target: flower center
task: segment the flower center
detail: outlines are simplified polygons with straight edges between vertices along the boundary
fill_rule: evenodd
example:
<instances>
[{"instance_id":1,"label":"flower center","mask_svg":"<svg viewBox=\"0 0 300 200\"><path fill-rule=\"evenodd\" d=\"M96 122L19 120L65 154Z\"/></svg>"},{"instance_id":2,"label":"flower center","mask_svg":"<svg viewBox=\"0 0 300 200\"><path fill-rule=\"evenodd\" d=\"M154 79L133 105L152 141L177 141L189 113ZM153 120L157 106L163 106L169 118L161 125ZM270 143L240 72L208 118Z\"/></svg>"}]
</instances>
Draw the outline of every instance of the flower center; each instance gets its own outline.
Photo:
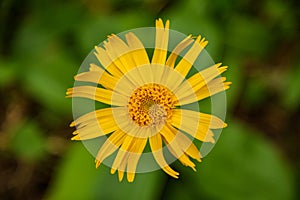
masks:
<instances>
[{"instance_id":1,"label":"flower center","mask_svg":"<svg viewBox=\"0 0 300 200\"><path fill-rule=\"evenodd\" d=\"M170 118L172 114L172 109L174 108L174 104L176 99L174 95L170 90L163 86L158 84L146 84L136 89L130 97L128 107L130 116L134 122L140 126L155 126L159 125L164 124L166 120Z\"/></svg>"}]
</instances>

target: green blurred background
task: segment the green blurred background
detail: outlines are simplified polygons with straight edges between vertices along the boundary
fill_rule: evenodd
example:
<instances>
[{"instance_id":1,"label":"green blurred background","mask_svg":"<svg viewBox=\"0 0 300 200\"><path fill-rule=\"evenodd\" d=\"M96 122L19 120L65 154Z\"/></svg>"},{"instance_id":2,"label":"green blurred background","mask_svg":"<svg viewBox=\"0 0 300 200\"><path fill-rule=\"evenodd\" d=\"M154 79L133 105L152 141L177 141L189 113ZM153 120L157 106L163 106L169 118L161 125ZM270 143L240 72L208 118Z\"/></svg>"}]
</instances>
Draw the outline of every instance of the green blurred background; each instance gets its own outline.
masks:
<instances>
[{"instance_id":1,"label":"green blurred background","mask_svg":"<svg viewBox=\"0 0 300 200\"><path fill-rule=\"evenodd\" d=\"M1 107L0 142L0 199L48 199L52 200L69 199L207 199L215 200L226 199L300 199L300 155L299 151L300 143L300 73L299 44L300 26L299 1L269 0L218 0L214 1L198 0L173 1L169 0L112 0L41 1L35 0L1 0L0 5L0 103ZM186 34L202 34L210 41L207 50L216 62L222 62L231 67L225 74L233 84L227 94L228 104L227 121L229 125L223 132L219 141L211 153L201 163L197 163L197 173L176 163L171 165L182 173L179 180L172 179L161 171L137 175L135 182L130 184L125 180L119 184L116 175L110 175L108 167L103 166L96 171L93 158L80 142L70 141L72 129L68 127L72 119L71 99L64 99L66 89L73 85L73 78L83 60L93 47L105 39L108 34L121 32L133 28L154 25L154 20L159 17L171 20L171 28Z\"/></svg>"}]
</instances>

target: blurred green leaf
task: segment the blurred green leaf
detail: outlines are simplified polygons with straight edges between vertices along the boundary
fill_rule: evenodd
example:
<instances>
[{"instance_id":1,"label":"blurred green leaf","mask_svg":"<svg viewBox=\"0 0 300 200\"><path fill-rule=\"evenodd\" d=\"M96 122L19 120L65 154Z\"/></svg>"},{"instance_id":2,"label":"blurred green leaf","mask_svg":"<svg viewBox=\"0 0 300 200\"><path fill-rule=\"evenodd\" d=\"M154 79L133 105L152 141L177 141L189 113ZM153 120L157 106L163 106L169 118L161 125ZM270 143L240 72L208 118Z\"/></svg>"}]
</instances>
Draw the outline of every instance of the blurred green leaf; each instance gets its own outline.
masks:
<instances>
[{"instance_id":1,"label":"blurred green leaf","mask_svg":"<svg viewBox=\"0 0 300 200\"><path fill-rule=\"evenodd\" d=\"M190 186L181 180L177 180L177 179L175 180L169 180L168 188L167 186L166 188L165 195L163 199L180 200L190 200L201 199L205 199L207 198L203 198L203 196L196 198L195 197L193 194L198 192L200 190L195 191L191 191L190 188ZM182 175L179 176L181 176L180 179L182 179Z\"/></svg>"},{"instance_id":2,"label":"blurred green leaf","mask_svg":"<svg viewBox=\"0 0 300 200\"><path fill-rule=\"evenodd\" d=\"M148 200L157 199L162 192L164 183L162 180L161 172L152 172L145 174L137 174L134 183L128 183L126 179L126 173L123 181L120 183L117 178L117 174L111 176L109 167L102 166L98 169L95 169L93 158L79 141L77 144L73 144L66 155L64 156L62 164L58 172L46 199L60 200L61 199L113 199L142 199Z\"/></svg>"},{"instance_id":3,"label":"blurred green leaf","mask_svg":"<svg viewBox=\"0 0 300 200\"><path fill-rule=\"evenodd\" d=\"M274 34L273 38L280 34L284 35L285 38L289 38L293 36L296 32L295 29L297 29L297 25L296 18L294 15L294 10L291 5L291 4L286 1L278 0L265 0L267 1L263 2L264 9L263 9L266 15L267 15L268 23L273 26L277 28L276 29L277 34Z\"/></svg>"},{"instance_id":4,"label":"blurred green leaf","mask_svg":"<svg viewBox=\"0 0 300 200\"><path fill-rule=\"evenodd\" d=\"M95 176L99 175L95 169L93 165L93 159L83 147L81 143L78 142L78 144L73 144L69 150L62 159L63 159L62 165L58 169L56 176L56 179L52 182L52 186L50 189L48 197L46 199L60 200L65 199L93 199L93 193L90 189L94 187L93 186L95 180Z\"/></svg>"},{"instance_id":5,"label":"blurred green leaf","mask_svg":"<svg viewBox=\"0 0 300 200\"><path fill-rule=\"evenodd\" d=\"M211 20L208 10L210 2L206 1L189 0L185 1L178 1L175 7L166 12L163 18L170 19L171 23L170 28L174 30L178 31L187 35L191 34L196 35L200 35L210 42L206 48L208 52L214 59L220 55L222 48L221 49L222 41L222 27L218 26L218 24Z\"/></svg>"},{"instance_id":6,"label":"blurred green leaf","mask_svg":"<svg viewBox=\"0 0 300 200\"><path fill-rule=\"evenodd\" d=\"M243 56L261 56L265 55L268 50L270 49L271 45L271 37L269 37L270 33L263 23L257 19L243 16L239 15L232 15L230 20L227 25L228 27L227 35L229 36L225 41L228 46L237 49Z\"/></svg>"},{"instance_id":7,"label":"blurred green leaf","mask_svg":"<svg viewBox=\"0 0 300 200\"><path fill-rule=\"evenodd\" d=\"M28 92L38 101L52 110L53 112L63 114L70 114L71 110L71 100L65 98L65 93L68 87L72 87L73 83L73 77L75 74L76 67L75 69L73 62L69 60L67 56L64 57L64 53L59 54L59 51L56 51L56 53L49 56L47 62L44 62L40 60L30 66L27 66L27 70L23 72L23 77L22 81L24 84L24 89Z\"/></svg>"},{"instance_id":8,"label":"blurred green leaf","mask_svg":"<svg viewBox=\"0 0 300 200\"><path fill-rule=\"evenodd\" d=\"M65 90L73 85L73 77L79 67L76 67L75 59L70 55L74 47L70 46L65 47L61 42L56 30L46 30L42 27L43 21L33 18L35 19L28 19L18 33L14 50L18 76L21 83L21 87L37 101L44 106L50 108L53 112L61 114L70 114L71 110L71 101L66 99L65 98Z\"/></svg>"},{"instance_id":9,"label":"blurred green leaf","mask_svg":"<svg viewBox=\"0 0 300 200\"><path fill-rule=\"evenodd\" d=\"M245 90L245 103L249 109L250 108L257 106L260 102L264 102L268 88L267 90L266 82L265 84L263 81L258 78L254 78L250 80L249 80Z\"/></svg>"},{"instance_id":10,"label":"blurred green leaf","mask_svg":"<svg viewBox=\"0 0 300 200\"><path fill-rule=\"evenodd\" d=\"M138 28L146 26L149 21L149 17L146 13L134 12L130 12L126 13L123 13L119 15L118 14L111 16L105 15L89 16L89 19L85 21L78 28L75 33L76 40L78 41L80 47L80 51L83 55L87 55L90 51L94 49L94 45L95 46L106 40L108 35L115 34L131 29ZM147 25L154 26L154 19L149 22L153 23Z\"/></svg>"},{"instance_id":11,"label":"blurred green leaf","mask_svg":"<svg viewBox=\"0 0 300 200\"><path fill-rule=\"evenodd\" d=\"M223 64L229 66L227 71L223 74L221 75L226 77L228 81L232 82L232 84L230 87L230 89L226 90L227 103L228 109L229 111L235 105L237 100L241 93L243 88L243 83L245 76L243 72L243 68L242 59L237 55L239 54L235 51L228 51L224 57Z\"/></svg>"},{"instance_id":12,"label":"blurred green leaf","mask_svg":"<svg viewBox=\"0 0 300 200\"><path fill-rule=\"evenodd\" d=\"M300 104L300 91L299 87L300 83L300 63L297 63L295 67L291 69L287 75L285 84L283 84L282 91L282 101L285 106L290 110L299 108Z\"/></svg>"},{"instance_id":13,"label":"blurred green leaf","mask_svg":"<svg viewBox=\"0 0 300 200\"><path fill-rule=\"evenodd\" d=\"M44 156L46 152L45 145L45 137L42 132L42 131L34 121L28 121L28 122L18 125L12 132L12 137L10 140L10 147L12 151L16 153L16 155L26 160L34 161L40 159Z\"/></svg>"},{"instance_id":14,"label":"blurred green leaf","mask_svg":"<svg viewBox=\"0 0 300 200\"><path fill-rule=\"evenodd\" d=\"M201 198L201 192L205 196L211 197L208 199L228 199L232 200L237 199L283 199L288 200L293 198L295 194L291 169L281 156L276 148L258 135L255 131L237 121L228 122L229 126L224 131L220 139L211 154L204 158L202 163L197 166L198 172L190 175L193 181L190 184L190 190L200 190L197 195Z\"/></svg>"},{"instance_id":15,"label":"blurred green leaf","mask_svg":"<svg viewBox=\"0 0 300 200\"><path fill-rule=\"evenodd\" d=\"M0 87L1 87L11 82L15 79L16 79L17 74L17 70L15 62L10 61L0 60Z\"/></svg>"}]
</instances>

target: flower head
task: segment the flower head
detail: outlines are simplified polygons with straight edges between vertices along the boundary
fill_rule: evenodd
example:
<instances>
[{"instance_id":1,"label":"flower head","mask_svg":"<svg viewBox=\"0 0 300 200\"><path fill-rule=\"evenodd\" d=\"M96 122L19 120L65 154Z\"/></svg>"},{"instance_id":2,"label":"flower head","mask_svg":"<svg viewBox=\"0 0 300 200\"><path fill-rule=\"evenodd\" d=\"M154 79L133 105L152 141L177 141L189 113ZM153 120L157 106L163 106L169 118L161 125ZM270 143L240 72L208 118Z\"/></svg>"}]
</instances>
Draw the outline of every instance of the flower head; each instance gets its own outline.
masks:
<instances>
[{"instance_id":1,"label":"flower head","mask_svg":"<svg viewBox=\"0 0 300 200\"><path fill-rule=\"evenodd\" d=\"M184 108L183 106L199 101L229 88L230 82L225 82L225 78L219 76L228 68L218 63L188 77L194 63L207 44L206 38L188 36L182 41L168 54L169 31L169 19L164 26L160 18L156 22L156 29L155 47L151 62L143 44L136 35L130 32L125 35L125 41L115 35L110 35L103 45L95 47L95 54L101 66L91 63L89 71L81 73L75 76L75 81L95 83L99 86L76 86L67 90L67 97L78 97L91 99L111 106L81 115L70 124L77 127L72 140L86 140L106 135L107 139L99 149L95 160L97 168L110 155L117 151L117 154L111 167L111 173L118 171L119 180L123 180L124 172L127 172L127 178L130 183L134 180L137 164L148 143L154 158L158 165L168 174L177 179L179 174L171 168L165 158L162 148L166 147L174 157L178 159L183 165L188 166L195 170L195 165L190 158L201 162L201 155L199 150L193 142L193 138L205 142L215 143L213 129L222 129L227 125L216 116ZM181 58L177 56L185 50L185 55Z\"/></svg>"}]
</instances>

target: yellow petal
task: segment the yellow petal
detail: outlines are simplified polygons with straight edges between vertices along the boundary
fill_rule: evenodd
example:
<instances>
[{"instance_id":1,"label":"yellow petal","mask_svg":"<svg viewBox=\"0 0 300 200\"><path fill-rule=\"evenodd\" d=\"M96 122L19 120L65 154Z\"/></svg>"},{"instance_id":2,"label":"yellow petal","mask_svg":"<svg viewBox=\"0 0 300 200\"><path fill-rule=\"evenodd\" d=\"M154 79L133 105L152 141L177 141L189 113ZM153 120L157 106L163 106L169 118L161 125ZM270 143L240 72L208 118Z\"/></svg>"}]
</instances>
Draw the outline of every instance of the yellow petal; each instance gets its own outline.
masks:
<instances>
[{"instance_id":1,"label":"yellow petal","mask_svg":"<svg viewBox=\"0 0 300 200\"><path fill-rule=\"evenodd\" d=\"M74 79L77 81L91 82L93 83L100 84L104 87L108 89L113 90L116 92L117 92L126 96L128 96L128 94L124 92L122 91L124 90L115 90L115 85L117 84L118 80L118 79L113 76L112 76L99 67L97 67L97 70L93 70L95 69L93 68L97 66L93 64L93 65L91 64L92 71L81 73L75 76Z\"/></svg>"},{"instance_id":2,"label":"yellow petal","mask_svg":"<svg viewBox=\"0 0 300 200\"><path fill-rule=\"evenodd\" d=\"M110 41L106 42L108 41L103 42L105 50L110 59L118 69L123 74L127 72L126 68L121 61L118 56L121 56L116 54L115 50L117 47L112 45L111 40Z\"/></svg>"},{"instance_id":3,"label":"yellow petal","mask_svg":"<svg viewBox=\"0 0 300 200\"><path fill-rule=\"evenodd\" d=\"M104 70L102 68L95 64L91 63L89 68L89 72L90 71L98 72L97 71L103 72Z\"/></svg>"},{"instance_id":4,"label":"yellow petal","mask_svg":"<svg viewBox=\"0 0 300 200\"><path fill-rule=\"evenodd\" d=\"M115 107L117 108L106 108L97 110L86 114L78 118L73 122L72 122L70 126L76 126L77 130L72 134L78 135L71 138L74 140L85 139L89 139L105 135L106 134L110 133L118 129L118 127L114 119L114 117L112 111L113 110L118 109L122 109L119 107Z\"/></svg>"},{"instance_id":5,"label":"yellow petal","mask_svg":"<svg viewBox=\"0 0 300 200\"><path fill-rule=\"evenodd\" d=\"M132 58L128 53L130 50L126 43L116 35L111 35L108 39L108 43L105 43L104 46L106 48L107 52L110 57L116 64L123 73L124 74L128 71L134 67L135 67L134 62Z\"/></svg>"},{"instance_id":6,"label":"yellow petal","mask_svg":"<svg viewBox=\"0 0 300 200\"><path fill-rule=\"evenodd\" d=\"M98 70L100 71L95 71L91 72L91 71L78 74L73 78L77 81L79 81L90 82L98 84L99 82L99 80L102 75L104 70L100 69L103 71Z\"/></svg>"},{"instance_id":7,"label":"yellow petal","mask_svg":"<svg viewBox=\"0 0 300 200\"><path fill-rule=\"evenodd\" d=\"M226 90L230 88L231 82L223 82L227 79L223 77L220 78L216 78L212 80L206 85L202 87L193 93L193 94L185 96L181 96L179 99L181 105L189 104L206 98L218 93Z\"/></svg>"},{"instance_id":8,"label":"yellow petal","mask_svg":"<svg viewBox=\"0 0 300 200\"><path fill-rule=\"evenodd\" d=\"M172 129L167 126L164 126L164 127L160 132L163 137L164 137L167 147L174 156L179 159L179 160L183 165L191 167L194 171L195 169L195 165L185 154L185 153L179 144L180 143L184 142L182 141L178 141L175 136L177 134L177 130L176 129ZM189 144L183 144L181 145L187 146L191 145ZM191 140L190 142L192 143Z\"/></svg>"},{"instance_id":9,"label":"yellow petal","mask_svg":"<svg viewBox=\"0 0 300 200\"><path fill-rule=\"evenodd\" d=\"M97 168L103 161L103 160L109 156L118 149L123 142L126 134L120 130L117 129L114 133L111 134L102 146L98 152L96 157L97 165L98 165Z\"/></svg>"},{"instance_id":10,"label":"yellow petal","mask_svg":"<svg viewBox=\"0 0 300 200\"><path fill-rule=\"evenodd\" d=\"M222 67L220 67L222 63L218 63L195 74L187 80L185 82L189 84L182 84L173 92L178 96L176 97L181 98L184 96L188 96L207 84L213 79L225 71L226 71L227 67L226 66ZM188 89L192 86L193 90Z\"/></svg>"},{"instance_id":11,"label":"yellow petal","mask_svg":"<svg viewBox=\"0 0 300 200\"><path fill-rule=\"evenodd\" d=\"M192 40L191 35L189 35L189 36L179 43L174 49L170 55L167 60L166 65L167 66L174 68L175 63L178 56L181 52L193 42L193 38Z\"/></svg>"},{"instance_id":12,"label":"yellow petal","mask_svg":"<svg viewBox=\"0 0 300 200\"><path fill-rule=\"evenodd\" d=\"M164 65L152 64L153 80L154 83L161 83L165 72L165 68L166 68Z\"/></svg>"},{"instance_id":13,"label":"yellow petal","mask_svg":"<svg viewBox=\"0 0 300 200\"><path fill-rule=\"evenodd\" d=\"M147 142L147 139L145 138L134 138L134 140L132 148L131 147L128 160L127 171L127 179L129 182L133 182L135 175L135 173L139 158L140 158L142 152L143 152Z\"/></svg>"},{"instance_id":14,"label":"yellow petal","mask_svg":"<svg viewBox=\"0 0 300 200\"><path fill-rule=\"evenodd\" d=\"M123 74L118 68L115 63L111 59L108 54L103 48L96 46L95 47L96 52L94 53L97 58L103 67L105 69L111 74L119 79Z\"/></svg>"},{"instance_id":15,"label":"yellow petal","mask_svg":"<svg viewBox=\"0 0 300 200\"><path fill-rule=\"evenodd\" d=\"M206 142L210 142L214 143L215 142L213 138L213 132L209 129L209 125L207 124L201 124L200 121L200 115L196 115L191 118L185 113L186 114L181 114L181 113L186 111L177 111L177 109L175 109L173 114L171 118L171 124L175 127L189 134L195 138L201 141Z\"/></svg>"},{"instance_id":16,"label":"yellow petal","mask_svg":"<svg viewBox=\"0 0 300 200\"><path fill-rule=\"evenodd\" d=\"M162 150L162 139L160 134L157 134L153 136L149 138L149 139L151 150L155 159L158 164L166 173L175 178L178 178L179 173L173 170L167 163L164 158Z\"/></svg>"},{"instance_id":17,"label":"yellow petal","mask_svg":"<svg viewBox=\"0 0 300 200\"><path fill-rule=\"evenodd\" d=\"M127 152L126 152L118 168L118 178L120 182L123 180L125 170L128 160L129 153Z\"/></svg>"},{"instance_id":18,"label":"yellow petal","mask_svg":"<svg viewBox=\"0 0 300 200\"><path fill-rule=\"evenodd\" d=\"M170 91L174 91L182 82L184 79L184 77L172 68L158 64L152 64L148 66L143 66L138 69L142 77L146 80L145 84L148 83L155 83L163 85L169 89ZM136 70L135 69L131 71L131 73ZM148 73L151 73L152 71L152 76ZM148 70L150 69L151 71ZM152 78L149 77L151 76Z\"/></svg>"},{"instance_id":19,"label":"yellow petal","mask_svg":"<svg viewBox=\"0 0 300 200\"><path fill-rule=\"evenodd\" d=\"M173 131L171 130L165 125L161 131L160 129L160 132L163 137L166 141L168 145L171 145L166 147L169 147L167 148L173 147L177 147L175 148L171 148L172 150L172 152L176 158L178 158L182 155L184 154L184 153L180 147L179 149L179 147L176 140L174 140L176 132L177 132L176 128L175 131L176 131L175 133L171 132ZM174 129L173 130L174 132Z\"/></svg>"},{"instance_id":20,"label":"yellow petal","mask_svg":"<svg viewBox=\"0 0 300 200\"><path fill-rule=\"evenodd\" d=\"M108 134L118 129L118 127L112 118L111 119L107 118L109 119L97 120L95 120L95 121L88 124L88 125L81 128L78 128L77 131L76 131L73 133L78 135L79 136L74 136L73 140L76 138L81 140L85 140L94 138Z\"/></svg>"},{"instance_id":21,"label":"yellow petal","mask_svg":"<svg viewBox=\"0 0 300 200\"><path fill-rule=\"evenodd\" d=\"M145 65L149 65L150 63L148 55L142 43L137 37L136 35L131 32L129 32L129 33L125 35L129 48L130 52L129 53L132 58L134 62L134 66L137 67ZM149 68L148 66L147 71L148 69L147 74L145 77L140 71L139 73L139 68L137 68L137 74L133 75L133 77L140 77L139 83L141 84L141 80L144 84L146 81L146 79L150 79L152 82L153 78L153 74L150 66Z\"/></svg>"},{"instance_id":22,"label":"yellow petal","mask_svg":"<svg viewBox=\"0 0 300 200\"><path fill-rule=\"evenodd\" d=\"M128 99L126 96L116 93L114 93L114 96L118 98L114 98L113 102L112 99L113 91L102 88L95 87L91 86L77 86L79 87L70 88L67 90L66 95L67 98L74 97L79 97L86 98L94 100L110 105L121 106L125 106L127 105Z\"/></svg>"},{"instance_id":23,"label":"yellow petal","mask_svg":"<svg viewBox=\"0 0 300 200\"><path fill-rule=\"evenodd\" d=\"M149 58L147 53L142 43L137 37L136 35L131 32L129 32L129 33L125 35L130 51L130 55L131 55L134 61L135 65L135 66L139 66L147 64L150 64Z\"/></svg>"},{"instance_id":24,"label":"yellow petal","mask_svg":"<svg viewBox=\"0 0 300 200\"><path fill-rule=\"evenodd\" d=\"M181 131L177 130L171 126L168 126L169 129L172 130L171 133L176 134L172 140L173 143L173 139L175 141L182 150L184 153L188 155L194 159L195 159L200 162L201 162L201 157L202 157L198 149L188 137L184 134Z\"/></svg>"},{"instance_id":25,"label":"yellow petal","mask_svg":"<svg viewBox=\"0 0 300 200\"><path fill-rule=\"evenodd\" d=\"M90 123L99 119L100 120L107 118L112 119L110 118L114 118L113 114L113 110L123 110L123 108L121 107L115 107L113 108L107 108L99 109L95 111L90 112L79 117L70 124L70 127L74 127L76 125L77 129L78 128L88 125Z\"/></svg>"},{"instance_id":26,"label":"yellow petal","mask_svg":"<svg viewBox=\"0 0 300 200\"><path fill-rule=\"evenodd\" d=\"M193 65L193 64L203 49L207 44L207 41L201 40L201 36L198 36L192 47L189 50L180 61L176 67L175 66L175 70L176 70L182 74L185 77L188 73Z\"/></svg>"},{"instance_id":27,"label":"yellow petal","mask_svg":"<svg viewBox=\"0 0 300 200\"><path fill-rule=\"evenodd\" d=\"M108 54L111 59L123 74L125 75L127 72L136 67L133 56L131 55L135 52L130 52L133 50L127 46L124 41L117 36L116 35L112 35L108 38L108 42L104 42L104 47L105 47ZM143 83L140 76L132 76L129 74L127 75L126 75L129 79L134 85Z\"/></svg>"},{"instance_id":28,"label":"yellow petal","mask_svg":"<svg viewBox=\"0 0 300 200\"><path fill-rule=\"evenodd\" d=\"M123 180L124 175L124 171L118 170L118 178L120 182Z\"/></svg>"},{"instance_id":29,"label":"yellow petal","mask_svg":"<svg viewBox=\"0 0 300 200\"><path fill-rule=\"evenodd\" d=\"M161 19L157 19L159 20L156 20L156 33L155 48L152 59L151 63L161 64L164 65L166 61L168 45L169 35L169 20L166 21L165 28Z\"/></svg>"},{"instance_id":30,"label":"yellow petal","mask_svg":"<svg viewBox=\"0 0 300 200\"><path fill-rule=\"evenodd\" d=\"M126 159L125 158L129 155L127 155L130 148L132 144L133 138L132 136L127 135L126 134L125 139L122 144L120 150L119 150L117 155L114 161L111 169L111 173L114 174L115 172L120 166L124 159L126 162Z\"/></svg>"},{"instance_id":31,"label":"yellow petal","mask_svg":"<svg viewBox=\"0 0 300 200\"><path fill-rule=\"evenodd\" d=\"M206 126L211 129L218 129L223 128L227 125L221 119L213 115L203 113L195 111L183 109L174 109L173 112L172 119L176 118L179 120L183 120L192 121L197 123L201 126Z\"/></svg>"}]
</instances>

